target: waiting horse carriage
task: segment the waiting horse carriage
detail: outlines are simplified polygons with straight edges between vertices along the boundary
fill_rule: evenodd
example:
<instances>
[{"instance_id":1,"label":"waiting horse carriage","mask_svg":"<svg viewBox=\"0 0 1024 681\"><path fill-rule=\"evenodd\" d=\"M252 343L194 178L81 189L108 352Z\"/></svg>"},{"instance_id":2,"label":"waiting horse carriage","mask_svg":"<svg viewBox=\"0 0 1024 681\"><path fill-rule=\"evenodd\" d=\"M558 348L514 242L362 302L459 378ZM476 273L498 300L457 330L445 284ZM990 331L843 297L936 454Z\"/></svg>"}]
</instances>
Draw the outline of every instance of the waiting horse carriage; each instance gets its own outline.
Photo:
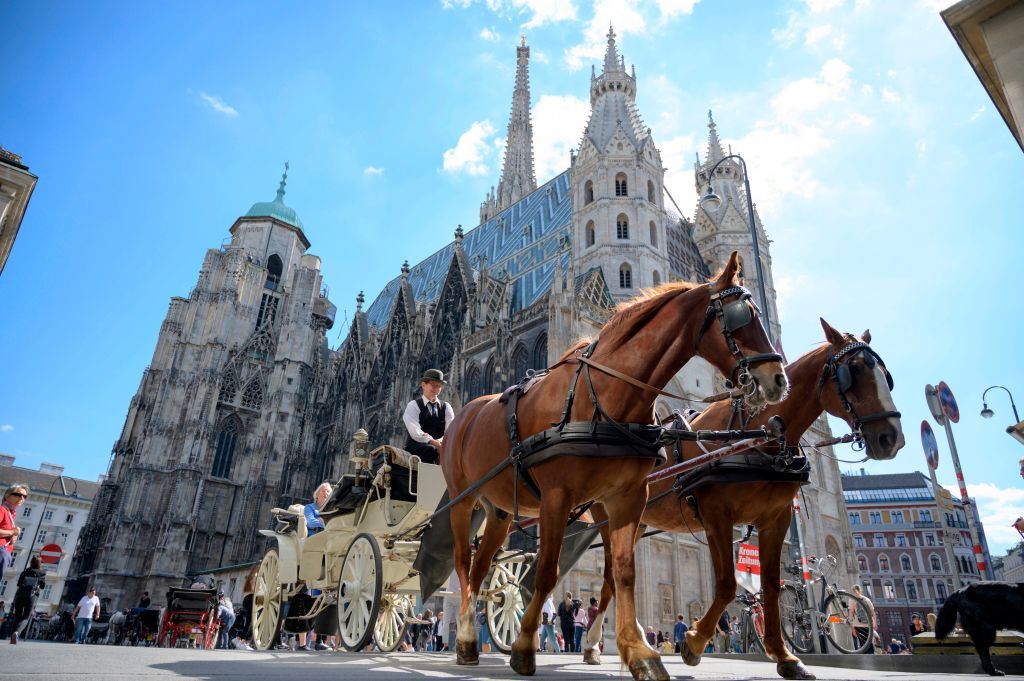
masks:
<instances>
[{"instance_id":1,"label":"waiting horse carriage","mask_svg":"<svg viewBox=\"0 0 1024 681\"><path fill-rule=\"evenodd\" d=\"M161 647L196 647L210 649L215 647L221 624L218 614L218 598L216 589L196 589L170 588L167 594L167 605L160 620L157 644Z\"/></svg>"}]
</instances>

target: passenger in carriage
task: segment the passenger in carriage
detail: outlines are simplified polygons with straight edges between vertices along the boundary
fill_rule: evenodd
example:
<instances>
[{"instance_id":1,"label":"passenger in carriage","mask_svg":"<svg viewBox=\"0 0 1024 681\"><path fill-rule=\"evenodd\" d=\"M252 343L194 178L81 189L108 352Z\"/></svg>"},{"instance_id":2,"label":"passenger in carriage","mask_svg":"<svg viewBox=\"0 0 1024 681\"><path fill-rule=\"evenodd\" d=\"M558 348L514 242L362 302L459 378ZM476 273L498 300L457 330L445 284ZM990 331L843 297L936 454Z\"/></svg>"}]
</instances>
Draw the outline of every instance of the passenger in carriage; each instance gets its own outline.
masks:
<instances>
[{"instance_id":1,"label":"passenger in carriage","mask_svg":"<svg viewBox=\"0 0 1024 681\"><path fill-rule=\"evenodd\" d=\"M325 528L324 523L320 515L320 511L330 496L332 491L332 487L329 483L325 482L319 485L316 489L313 496L313 502L306 504L303 508L303 512L305 517L308 536L312 536Z\"/></svg>"},{"instance_id":2,"label":"passenger in carriage","mask_svg":"<svg viewBox=\"0 0 1024 681\"><path fill-rule=\"evenodd\" d=\"M403 414L403 419L408 435L403 448L411 454L418 456L424 463L437 464L442 441L446 428L454 419L454 412L450 404L439 400L439 396L447 382L444 378L443 372L437 369L427 369L421 379L422 396L409 402Z\"/></svg>"}]
</instances>

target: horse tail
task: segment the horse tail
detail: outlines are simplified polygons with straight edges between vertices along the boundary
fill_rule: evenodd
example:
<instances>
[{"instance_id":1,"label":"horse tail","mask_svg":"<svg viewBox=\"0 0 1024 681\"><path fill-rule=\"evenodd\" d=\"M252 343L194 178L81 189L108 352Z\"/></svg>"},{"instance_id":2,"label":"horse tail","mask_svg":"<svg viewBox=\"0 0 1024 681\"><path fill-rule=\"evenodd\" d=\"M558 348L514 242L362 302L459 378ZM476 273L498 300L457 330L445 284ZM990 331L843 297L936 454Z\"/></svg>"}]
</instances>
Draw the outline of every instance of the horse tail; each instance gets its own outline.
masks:
<instances>
[{"instance_id":1,"label":"horse tail","mask_svg":"<svg viewBox=\"0 0 1024 681\"><path fill-rule=\"evenodd\" d=\"M955 625L959 608L960 593L956 592L948 597L941 608L938 614L935 627L935 637L938 639L943 639L951 632Z\"/></svg>"}]
</instances>

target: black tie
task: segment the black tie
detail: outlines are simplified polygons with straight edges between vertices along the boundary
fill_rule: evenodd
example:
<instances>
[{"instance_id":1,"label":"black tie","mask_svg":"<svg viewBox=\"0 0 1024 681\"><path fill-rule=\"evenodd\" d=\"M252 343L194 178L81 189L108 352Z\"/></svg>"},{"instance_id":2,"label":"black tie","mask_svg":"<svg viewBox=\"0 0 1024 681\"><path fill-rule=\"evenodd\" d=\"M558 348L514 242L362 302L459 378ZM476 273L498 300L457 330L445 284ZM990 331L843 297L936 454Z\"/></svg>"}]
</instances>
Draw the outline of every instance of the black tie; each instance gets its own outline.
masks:
<instances>
[{"instance_id":1,"label":"black tie","mask_svg":"<svg viewBox=\"0 0 1024 681\"><path fill-rule=\"evenodd\" d=\"M437 406L435 403L431 402L430 404L430 408L432 417L436 418L437 416Z\"/></svg>"}]
</instances>

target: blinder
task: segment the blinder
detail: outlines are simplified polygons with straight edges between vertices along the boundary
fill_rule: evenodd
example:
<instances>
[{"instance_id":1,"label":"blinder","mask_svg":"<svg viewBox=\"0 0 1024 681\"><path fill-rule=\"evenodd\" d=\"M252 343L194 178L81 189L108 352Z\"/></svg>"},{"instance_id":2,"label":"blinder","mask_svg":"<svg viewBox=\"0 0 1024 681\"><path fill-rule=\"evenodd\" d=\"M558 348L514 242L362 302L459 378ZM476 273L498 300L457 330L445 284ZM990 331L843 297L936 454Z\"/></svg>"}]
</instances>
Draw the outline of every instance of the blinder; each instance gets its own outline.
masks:
<instances>
[{"instance_id":1,"label":"blinder","mask_svg":"<svg viewBox=\"0 0 1024 681\"><path fill-rule=\"evenodd\" d=\"M890 391L894 388L894 380L880 356L866 343L856 340L828 358L821 377L820 385L823 385L830 375L834 379L839 398L846 410L852 415L854 422L854 435L861 441L863 424L888 418L900 418L901 414L897 411L888 411L862 416L858 414L849 400L846 393L853 388L854 379L853 371L848 363L842 359L862 353L864 364L868 369L873 371L876 366L880 365Z\"/></svg>"},{"instance_id":2,"label":"blinder","mask_svg":"<svg viewBox=\"0 0 1024 681\"><path fill-rule=\"evenodd\" d=\"M751 307L745 298L744 298L722 305L722 324L724 329L732 334L753 321L753 312Z\"/></svg>"},{"instance_id":3,"label":"blinder","mask_svg":"<svg viewBox=\"0 0 1024 681\"><path fill-rule=\"evenodd\" d=\"M744 355L734 337L734 333L756 320L753 311L757 309L752 300L752 294L743 286L734 286L711 295L704 321L697 336L696 345L699 349L701 340L716 318L719 322L725 339L731 353L736 360L736 364L731 373L728 382L746 390L756 390L756 382L750 372L750 366L766 362L783 362L782 356L777 353L761 353L750 355ZM739 296L736 300L724 304L723 299L731 296Z\"/></svg>"}]
</instances>

